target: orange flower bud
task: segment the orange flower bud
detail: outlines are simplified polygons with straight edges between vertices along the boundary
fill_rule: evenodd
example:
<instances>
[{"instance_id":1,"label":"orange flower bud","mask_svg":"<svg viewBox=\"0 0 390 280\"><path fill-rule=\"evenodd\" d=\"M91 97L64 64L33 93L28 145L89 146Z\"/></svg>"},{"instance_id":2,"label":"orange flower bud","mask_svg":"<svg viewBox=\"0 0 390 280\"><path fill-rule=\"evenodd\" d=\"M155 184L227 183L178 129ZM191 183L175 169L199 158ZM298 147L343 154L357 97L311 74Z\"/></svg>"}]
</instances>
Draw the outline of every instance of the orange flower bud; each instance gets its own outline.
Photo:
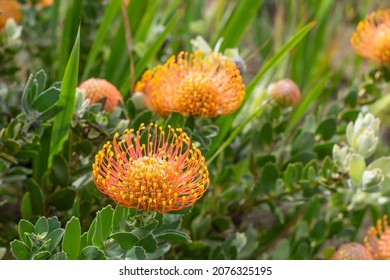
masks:
<instances>
[{"instance_id":1,"label":"orange flower bud","mask_svg":"<svg viewBox=\"0 0 390 280\"><path fill-rule=\"evenodd\" d=\"M105 104L104 109L111 112L115 110L119 105L121 103L123 103L123 99L120 93L116 87L112 84L106 80L102 79L95 78L91 78L81 83L79 88L85 90L86 98L90 99L91 105L105 100Z\"/></svg>"},{"instance_id":2,"label":"orange flower bud","mask_svg":"<svg viewBox=\"0 0 390 280\"><path fill-rule=\"evenodd\" d=\"M270 86L270 93L272 100L274 100L278 105L282 107L295 106L300 101L301 97L301 93L298 87L292 80L288 79L283 79L278 81Z\"/></svg>"},{"instance_id":3,"label":"orange flower bud","mask_svg":"<svg viewBox=\"0 0 390 280\"><path fill-rule=\"evenodd\" d=\"M366 248L366 247L358 243L348 243L343 245L336 251L332 257L332 260L373 260L373 257L371 253Z\"/></svg>"}]
</instances>

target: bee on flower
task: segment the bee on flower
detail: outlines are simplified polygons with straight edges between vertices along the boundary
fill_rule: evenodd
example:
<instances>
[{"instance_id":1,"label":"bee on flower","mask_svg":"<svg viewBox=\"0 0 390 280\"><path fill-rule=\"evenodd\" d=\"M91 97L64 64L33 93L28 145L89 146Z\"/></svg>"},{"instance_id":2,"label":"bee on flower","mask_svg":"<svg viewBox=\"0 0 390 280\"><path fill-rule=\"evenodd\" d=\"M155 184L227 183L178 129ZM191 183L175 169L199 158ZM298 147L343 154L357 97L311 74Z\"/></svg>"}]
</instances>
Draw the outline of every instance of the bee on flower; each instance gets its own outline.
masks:
<instances>
[{"instance_id":1,"label":"bee on flower","mask_svg":"<svg viewBox=\"0 0 390 280\"><path fill-rule=\"evenodd\" d=\"M379 64L385 64L390 63L390 8L385 10L379 10L368 15L364 20L360 21L356 29L351 38L351 44L356 53L367 59Z\"/></svg>"},{"instance_id":2,"label":"bee on flower","mask_svg":"<svg viewBox=\"0 0 390 280\"><path fill-rule=\"evenodd\" d=\"M167 116L174 111L186 116L192 115L204 117L215 117L226 114L232 113L241 106L245 95L245 87L239 71L235 64L218 53L205 54L200 51L190 54L182 51L177 57L173 56L165 63L145 72L136 86L136 91L142 92L145 96L146 101L149 107L158 114L162 116Z\"/></svg>"},{"instance_id":3,"label":"bee on flower","mask_svg":"<svg viewBox=\"0 0 390 280\"><path fill-rule=\"evenodd\" d=\"M191 141L187 134L180 128L175 129L169 126L167 134L161 126L152 123L146 128L143 123L136 132L132 129L124 131L122 135L116 134L112 142L107 142L95 157L95 161L93 165L93 179L98 189L117 203L125 207L141 210L158 212L162 213L179 210L193 205L206 191L210 182L209 175L205 160L200 151Z\"/></svg>"},{"instance_id":4,"label":"bee on flower","mask_svg":"<svg viewBox=\"0 0 390 280\"><path fill-rule=\"evenodd\" d=\"M388 222L388 218L386 214L383 218L383 220L379 219L376 227L371 227L368 231L365 237L364 241L368 250L371 252L375 259L386 260L390 260L390 228Z\"/></svg>"}]
</instances>

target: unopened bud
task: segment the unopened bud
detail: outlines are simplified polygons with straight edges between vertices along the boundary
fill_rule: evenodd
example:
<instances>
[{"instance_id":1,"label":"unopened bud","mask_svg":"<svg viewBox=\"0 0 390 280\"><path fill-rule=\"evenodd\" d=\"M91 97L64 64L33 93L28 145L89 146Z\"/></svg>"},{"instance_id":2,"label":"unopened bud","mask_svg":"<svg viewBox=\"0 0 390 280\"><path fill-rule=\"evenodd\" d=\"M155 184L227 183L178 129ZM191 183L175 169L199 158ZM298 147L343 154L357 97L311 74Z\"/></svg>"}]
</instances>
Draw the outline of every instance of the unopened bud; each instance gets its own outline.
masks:
<instances>
[{"instance_id":1,"label":"unopened bud","mask_svg":"<svg viewBox=\"0 0 390 280\"><path fill-rule=\"evenodd\" d=\"M373 260L373 258L372 254L368 251L366 247L361 244L352 242L353 243L348 243L343 245L336 251L332 257L332 260Z\"/></svg>"},{"instance_id":2,"label":"unopened bud","mask_svg":"<svg viewBox=\"0 0 390 280\"><path fill-rule=\"evenodd\" d=\"M140 92L135 92L132 96L131 98L137 110L143 110L147 108L147 104L145 98L145 96Z\"/></svg>"},{"instance_id":3,"label":"unopened bud","mask_svg":"<svg viewBox=\"0 0 390 280\"><path fill-rule=\"evenodd\" d=\"M351 154L348 147L346 147L340 148L336 143L333 147L333 158L336 164L343 172L347 172L349 169L349 163L351 156Z\"/></svg>"},{"instance_id":4,"label":"unopened bud","mask_svg":"<svg viewBox=\"0 0 390 280\"><path fill-rule=\"evenodd\" d=\"M279 106L284 107L294 106L299 103L299 102L301 98L301 93L298 87L292 80L288 79L283 79L271 85L269 90L272 100L274 100Z\"/></svg>"},{"instance_id":5,"label":"unopened bud","mask_svg":"<svg viewBox=\"0 0 390 280\"><path fill-rule=\"evenodd\" d=\"M378 136L379 132L380 119L376 118L371 114L367 114L365 117L360 113L358 117L354 123L350 122L347 127L346 132L346 138L348 143L351 147L354 152L359 154L366 158L370 156L375 152L379 140Z\"/></svg>"},{"instance_id":6,"label":"unopened bud","mask_svg":"<svg viewBox=\"0 0 390 280\"><path fill-rule=\"evenodd\" d=\"M362 181L363 190L367 190L372 187L377 186L383 182L384 178L384 176L381 169L377 168L376 168L372 170L366 170L363 172Z\"/></svg>"}]
</instances>

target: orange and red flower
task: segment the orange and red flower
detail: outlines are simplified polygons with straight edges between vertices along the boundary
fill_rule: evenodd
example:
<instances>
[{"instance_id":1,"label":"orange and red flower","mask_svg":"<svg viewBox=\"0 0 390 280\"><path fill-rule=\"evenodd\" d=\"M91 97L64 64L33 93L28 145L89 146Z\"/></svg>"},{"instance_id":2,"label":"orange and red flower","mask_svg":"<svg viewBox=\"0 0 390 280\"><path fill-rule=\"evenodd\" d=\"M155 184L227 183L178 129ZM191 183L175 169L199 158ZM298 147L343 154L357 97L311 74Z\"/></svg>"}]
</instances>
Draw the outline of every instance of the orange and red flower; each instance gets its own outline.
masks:
<instances>
[{"instance_id":1,"label":"orange and red flower","mask_svg":"<svg viewBox=\"0 0 390 280\"><path fill-rule=\"evenodd\" d=\"M200 51L190 54L181 52L177 57L173 56L165 63L145 72L136 86L136 91L140 91L144 94L149 107L159 115L166 116L173 112L177 112L185 116L194 115L204 117L214 117L234 112L242 104L245 94L245 87L241 76L235 64L218 53L213 53L206 55Z\"/></svg>"},{"instance_id":2,"label":"orange and red flower","mask_svg":"<svg viewBox=\"0 0 390 280\"><path fill-rule=\"evenodd\" d=\"M390 63L390 8L385 10L379 10L370 14L362 21L360 21L354 33L351 38L351 42L352 46L356 53L357 53L363 57L373 61L377 63L381 63L383 64Z\"/></svg>"},{"instance_id":3,"label":"orange and red flower","mask_svg":"<svg viewBox=\"0 0 390 280\"><path fill-rule=\"evenodd\" d=\"M377 220L377 227L371 227L367 233L365 237L364 241L368 250L372 253L375 259L379 259L390 260L390 228L388 224L387 216L385 215L382 220Z\"/></svg>"},{"instance_id":4,"label":"orange and red flower","mask_svg":"<svg viewBox=\"0 0 390 280\"><path fill-rule=\"evenodd\" d=\"M200 151L191 141L187 134L182 129L169 127L167 134L162 127L152 123L147 128L142 124L136 133L133 129L123 131L121 138L117 132L111 144L107 142L95 157L95 161L93 165L93 179L98 189L119 204L129 208L134 208L140 210L153 211L162 213L179 210L193 205L206 191L210 182L208 171L205 160Z\"/></svg>"}]
</instances>

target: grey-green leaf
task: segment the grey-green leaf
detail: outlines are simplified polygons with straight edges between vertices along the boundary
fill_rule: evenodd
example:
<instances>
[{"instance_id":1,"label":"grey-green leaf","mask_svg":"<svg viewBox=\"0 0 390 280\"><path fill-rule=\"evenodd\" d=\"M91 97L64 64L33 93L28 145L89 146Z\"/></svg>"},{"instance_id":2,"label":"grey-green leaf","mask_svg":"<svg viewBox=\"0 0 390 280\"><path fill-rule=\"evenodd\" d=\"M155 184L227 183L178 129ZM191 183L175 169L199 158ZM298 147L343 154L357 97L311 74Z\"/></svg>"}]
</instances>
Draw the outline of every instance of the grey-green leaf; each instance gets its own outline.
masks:
<instances>
[{"instance_id":1,"label":"grey-green leaf","mask_svg":"<svg viewBox=\"0 0 390 280\"><path fill-rule=\"evenodd\" d=\"M79 254L80 244L81 229L80 224L78 218L74 217L72 217L70 221L66 224L65 231L63 239L62 246L63 251L67 254L68 258L68 259L73 260L77 259Z\"/></svg>"}]
</instances>

